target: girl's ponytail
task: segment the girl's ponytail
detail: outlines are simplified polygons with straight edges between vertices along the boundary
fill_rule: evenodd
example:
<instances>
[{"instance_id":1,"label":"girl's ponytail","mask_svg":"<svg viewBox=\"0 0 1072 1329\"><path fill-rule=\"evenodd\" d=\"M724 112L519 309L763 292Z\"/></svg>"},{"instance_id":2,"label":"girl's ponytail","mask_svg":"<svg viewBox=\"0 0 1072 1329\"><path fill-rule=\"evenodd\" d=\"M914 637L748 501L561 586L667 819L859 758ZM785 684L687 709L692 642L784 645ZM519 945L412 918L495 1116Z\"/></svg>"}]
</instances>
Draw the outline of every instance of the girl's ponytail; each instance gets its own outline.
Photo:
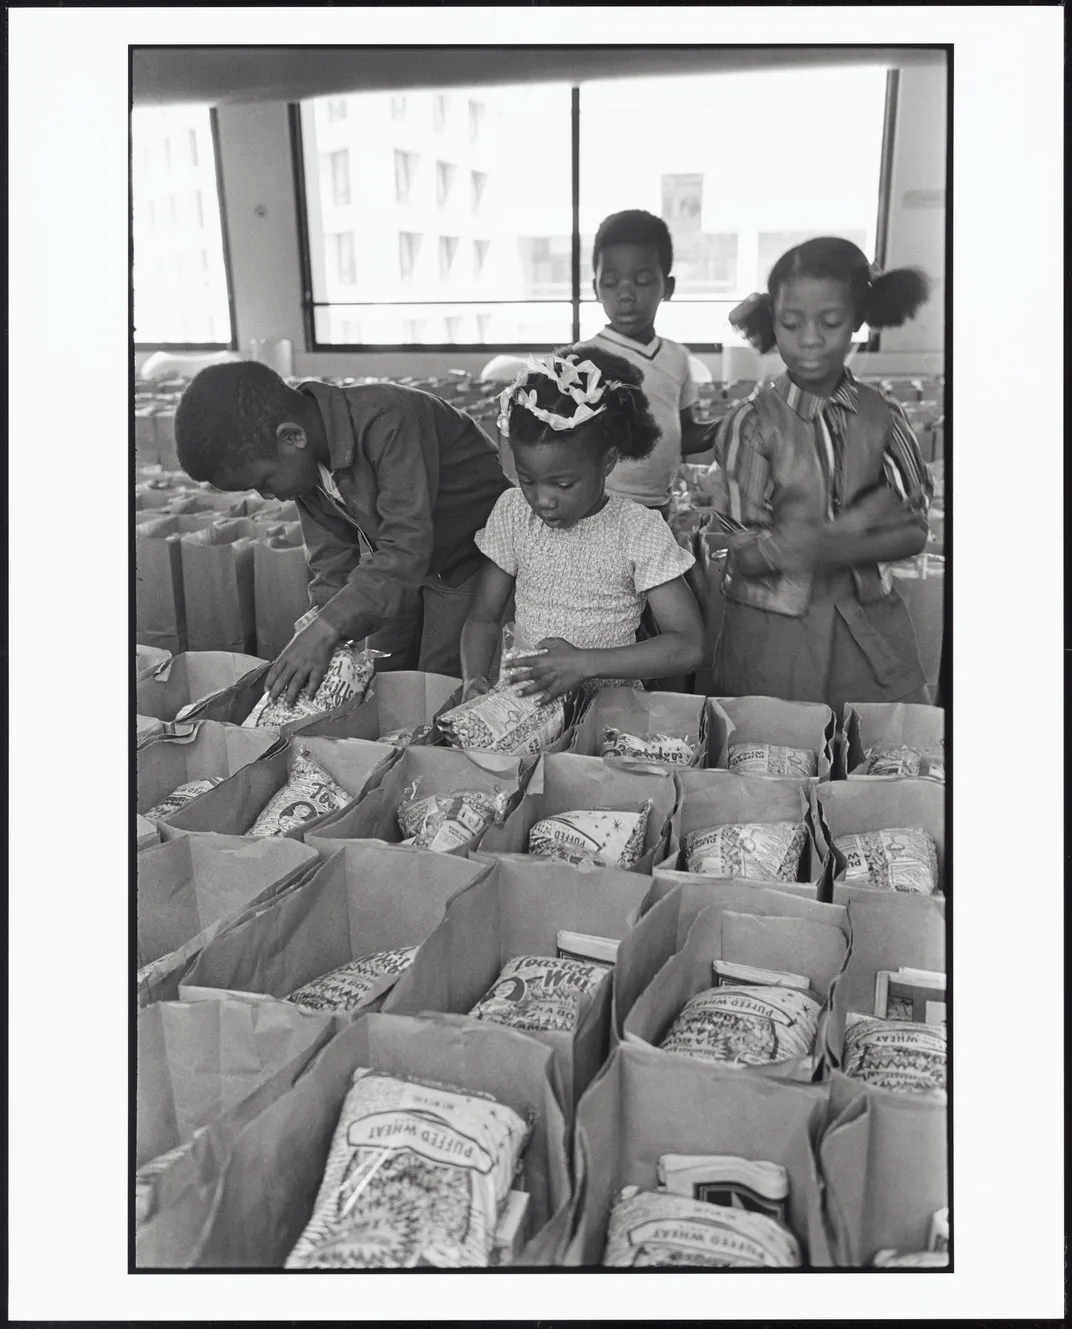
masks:
<instances>
[{"instance_id":1,"label":"girl's ponytail","mask_svg":"<svg viewBox=\"0 0 1072 1329\"><path fill-rule=\"evenodd\" d=\"M646 397L640 387L641 375L634 370L638 383L629 383L621 380L609 395L606 426L606 436L622 458L638 460L650 455L662 433L653 417Z\"/></svg>"},{"instance_id":2,"label":"girl's ponytail","mask_svg":"<svg viewBox=\"0 0 1072 1329\"><path fill-rule=\"evenodd\" d=\"M750 296L733 310L729 316L729 321L746 339L753 348L762 355L774 349L776 342L774 331L772 299L769 293L757 293Z\"/></svg>"},{"instance_id":3,"label":"girl's ponytail","mask_svg":"<svg viewBox=\"0 0 1072 1329\"><path fill-rule=\"evenodd\" d=\"M899 327L916 314L930 296L931 286L928 278L922 271L912 268L899 268L873 276L860 311L863 321L871 328Z\"/></svg>"}]
</instances>

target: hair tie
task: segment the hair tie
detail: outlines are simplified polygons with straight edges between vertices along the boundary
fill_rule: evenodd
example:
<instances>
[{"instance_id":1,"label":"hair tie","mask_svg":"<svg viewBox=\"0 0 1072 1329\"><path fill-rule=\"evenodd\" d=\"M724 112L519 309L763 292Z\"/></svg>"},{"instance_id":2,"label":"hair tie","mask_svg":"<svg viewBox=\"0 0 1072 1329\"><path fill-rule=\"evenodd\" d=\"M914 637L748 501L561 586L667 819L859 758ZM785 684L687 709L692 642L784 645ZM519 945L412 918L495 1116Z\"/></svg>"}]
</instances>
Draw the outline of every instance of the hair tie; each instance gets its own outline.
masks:
<instances>
[{"instance_id":1,"label":"hair tie","mask_svg":"<svg viewBox=\"0 0 1072 1329\"><path fill-rule=\"evenodd\" d=\"M498 424L501 433L508 438L508 419L510 407L515 404L521 405L531 414L557 432L572 430L607 409L607 393L623 385L614 381L601 382L601 370L590 359L579 363L576 355L561 357L551 355L544 361L530 357L527 367L500 396L500 413ZM524 386L526 379L533 374L551 377L561 395L571 399L576 404L572 415L567 416L538 407L536 390Z\"/></svg>"}]
</instances>

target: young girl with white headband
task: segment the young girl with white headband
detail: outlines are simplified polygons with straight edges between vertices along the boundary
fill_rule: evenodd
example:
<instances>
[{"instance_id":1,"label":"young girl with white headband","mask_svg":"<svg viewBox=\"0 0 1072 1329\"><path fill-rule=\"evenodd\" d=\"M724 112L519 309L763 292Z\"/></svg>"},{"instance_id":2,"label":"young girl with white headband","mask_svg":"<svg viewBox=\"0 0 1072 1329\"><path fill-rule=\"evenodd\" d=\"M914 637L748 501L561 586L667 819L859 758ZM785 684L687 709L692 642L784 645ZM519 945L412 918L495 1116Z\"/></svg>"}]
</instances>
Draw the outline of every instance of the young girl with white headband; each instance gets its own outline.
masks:
<instances>
[{"instance_id":1,"label":"young girl with white headband","mask_svg":"<svg viewBox=\"0 0 1072 1329\"><path fill-rule=\"evenodd\" d=\"M620 458L639 459L651 452L660 434L640 386L641 372L618 356L586 345L536 361L501 395L500 429L508 436L520 486L501 495L475 542L486 558L460 644L467 693L487 680L505 611L513 593L516 635L535 652L512 663L510 674L523 693L546 702L577 689L692 673L704 654L701 613L682 575L694 562L657 512L605 491L606 478ZM645 604L650 606L659 634L638 643L637 631Z\"/></svg>"},{"instance_id":2,"label":"young girl with white headband","mask_svg":"<svg viewBox=\"0 0 1072 1329\"><path fill-rule=\"evenodd\" d=\"M856 331L865 323L872 328L901 326L929 296L926 276L910 268L880 273L854 243L826 236L805 242L784 253L771 268L767 293L752 295L729 316L761 354L777 347L787 372L734 409L719 425L714 451L726 483L719 507L732 544L723 583L727 603L716 667L719 691L727 695L767 695L789 700L827 702L839 715L845 701L929 702L911 620L893 583L889 563L919 553L925 545L932 485L912 429L899 404L856 380L845 365Z\"/></svg>"}]
</instances>

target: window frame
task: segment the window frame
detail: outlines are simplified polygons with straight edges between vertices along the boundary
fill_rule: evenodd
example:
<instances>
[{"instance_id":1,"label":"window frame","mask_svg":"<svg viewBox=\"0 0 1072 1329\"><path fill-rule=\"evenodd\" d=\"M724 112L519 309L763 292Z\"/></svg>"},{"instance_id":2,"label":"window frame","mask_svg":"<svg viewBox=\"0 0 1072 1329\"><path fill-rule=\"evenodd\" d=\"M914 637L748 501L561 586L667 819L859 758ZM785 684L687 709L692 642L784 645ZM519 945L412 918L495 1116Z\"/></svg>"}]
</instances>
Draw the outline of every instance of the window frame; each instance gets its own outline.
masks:
<instances>
[{"instance_id":1,"label":"window frame","mask_svg":"<svg viewBox=\"0 0 1072 1329\"><path fill-rule=\"evenodd\" d=\"M297 220L305 352L315 354L400 352L516 354L522 352L545 353L567 343L503 342L440 343L406 342L343 343L318 341L316 334L316 310L321 309L404 307L419 304L424 307L569 304L572 311L571 343L580 341L581 306L593 303L593 297L581 291L580 177L580 84L573 84L570 90L571 162L572 294L569 298L359 301L345 302L316 300L313 294L303 140L300 102L290 102L287 106ZM899 81L897 68L887 69L883 132L881 144L875 256L881 265L885 260L892 193L891 182ZM723 342L688 342L692 353L722 354ZM872 331L869 341L859 349L869 352L880 350L880 333ZM700 304L723 304L727 301L713 298L686 302ZM431 89L436 94L454 90Z\"/></svg>"},{"instance_id":2,"label":"window frame","mask_svg":"<svg viewBox=\"0 0 1072 1329\"><path fill-rule=\"evenodd\" d=\"M135 353L194 353L238 350L238 332L236 319L229 233L216 108L212 107L208 110L214 161L214 168L221 230L222 256L231 334L229 341L195 343L134 341L134 293L131 285L129 314L132 344ZM128 120L128 160L131 160L133 132L132 120ZM131 206L133 201L131 184Z\"/></svg>"}]
</instances>

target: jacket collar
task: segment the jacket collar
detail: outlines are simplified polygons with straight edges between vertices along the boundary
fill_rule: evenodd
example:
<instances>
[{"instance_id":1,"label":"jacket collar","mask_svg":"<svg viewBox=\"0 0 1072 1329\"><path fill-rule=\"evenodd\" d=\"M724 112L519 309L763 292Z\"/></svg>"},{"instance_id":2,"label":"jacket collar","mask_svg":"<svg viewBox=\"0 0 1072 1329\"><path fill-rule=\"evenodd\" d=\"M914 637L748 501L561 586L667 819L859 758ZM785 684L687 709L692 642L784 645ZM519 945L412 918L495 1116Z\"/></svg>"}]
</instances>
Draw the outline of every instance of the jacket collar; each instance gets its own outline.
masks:
<instances>
[{"instance_id":1,"label":"jacket collar","mask_svg":"<svg viewBox=\"0 0 1072 1329\"><path fill-rule=\"evenodd\" d=\"M849 369L845 367L841 380L829 399L808 392L792 382L787 373L783 373L774 383L774 389L792 410L802 418L809 421L813 421L828 403L841 406L853 413L857 412L859 391L857 383Z\"/></svg>"},{"instance_id":2,"label":"jacket collar","mask_svg":"<svg viewBox=\"0 0 1072 1329\"><path fill-rule=\"evenodd\" d=\"M299 385L299 390L314 399L323 418L328 445L331 471L347 469L353 465L356 442L349 402L343 389L316 381L308 381Z\"/></svg>"}]
</instances>

